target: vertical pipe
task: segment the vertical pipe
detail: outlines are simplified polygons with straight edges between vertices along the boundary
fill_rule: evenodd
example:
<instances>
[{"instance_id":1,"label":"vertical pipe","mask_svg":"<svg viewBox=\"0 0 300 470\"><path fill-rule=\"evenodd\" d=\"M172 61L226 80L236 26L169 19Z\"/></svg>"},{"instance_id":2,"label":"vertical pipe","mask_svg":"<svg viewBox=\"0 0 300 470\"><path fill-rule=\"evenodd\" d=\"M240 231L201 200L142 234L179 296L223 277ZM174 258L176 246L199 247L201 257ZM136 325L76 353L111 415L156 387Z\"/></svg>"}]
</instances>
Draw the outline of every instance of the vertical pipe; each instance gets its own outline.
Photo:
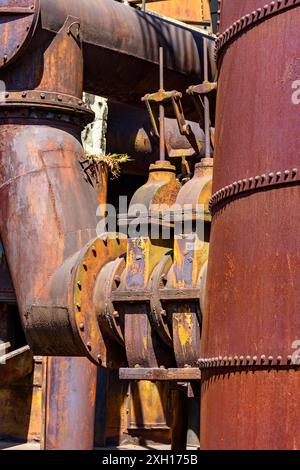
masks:
<instances>
[{"instance_id":1,"label":"vertical pipe","mask_svg":"<svg viewBox=\"0 0 300 470\"><path fill-rule=\"evenodd\" d=\"M165 112L164 105L162 102L159 106L160 129L160 161L165 161ZM159 74L160 88L160 92L164 93L164 51L162 47L160 47L159 52L159 65L160 69Z\"/></svg>"},{"instance_id":2,"label":"vertical pipe","mask_svg":"<svg viewBox=\"0 0 300 470\"><path fill-rule=\"evenodd\" d=\"M97 367L85 358L55 357L47 357L46 374L46 385L44 405L44 432L42 438L44 450L92 450L94 446L94 424L96 389Z\"/></svg>"}]
</instances>

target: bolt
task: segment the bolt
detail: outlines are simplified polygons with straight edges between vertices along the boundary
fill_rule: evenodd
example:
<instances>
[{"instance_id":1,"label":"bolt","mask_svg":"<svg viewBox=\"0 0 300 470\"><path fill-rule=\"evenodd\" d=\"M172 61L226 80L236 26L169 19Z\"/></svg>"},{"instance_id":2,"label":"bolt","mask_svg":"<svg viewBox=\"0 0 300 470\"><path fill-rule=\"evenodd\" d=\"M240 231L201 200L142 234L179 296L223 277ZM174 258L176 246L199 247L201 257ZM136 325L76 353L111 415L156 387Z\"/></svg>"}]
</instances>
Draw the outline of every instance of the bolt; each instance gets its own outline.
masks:
<instances>
[{"instance_id":1,"label":"bolt","mask_svg":"<svg viewBox=\"0 0 300 470\"><path fill-rule=\"evenodd\" d=\"M242 356L239 357L240 363L243 363L244 357Z\"/></svg>"},{"instance_id":2,"label":"bolt","mask_svg":"<svg viewBox=\"0 0 300 470\"><path fill-rule=\"evenodd\" d=\"M289 365L292 361L292 357L293 356L289 355L287 357L287 362Z\"/></svg>"},{"instance_id":3,"label":"bolt","mask_svg":"<svg viewBox=\"0 0 300 470\"><path fill-rule=\"evenodd\" d=\"M166 310L161 310L161 316L166 317L167 315L167 314Z\"/></svg>"},{"instance_id":4,"label":"bolt","mask_svg":"<svg viewBox=\"0 0 300 470\"><path fill-rule=\"evenodd\" d=\"M42 92L40 95L41 98L44 99L45 99L46 96L45 93Z\"/></svg>"},{"instance_id":5,"label":"bolt","mask_svg":"<svg viewBox=\"0 0 300 470\"><path fill-rule=\"evenodd\" d=\"M273 356L269 356L268 358L268 362L271 364L273 360Z\"/></svg>"},{"instance_id":6,"label":"bolt","mask_svg":"<svg viewBox=\"0 0 300 470\"><path fill-rule=\"evenodd\" d=\"M58 101L62 101L63 97L62 99L62 95L58 95L57 97Z\"/></svg>"},{"instance_id":7,"label":"bolt","mask_svg":"<svg viewBox=\"0 0 300 470\"><path fill-rule=\"evenodd\" d=\"M282 360L282 356L278 356L277 359L277 363L280 364Z\"/></svg>"},{"instance_id":8,"label":"bolt","mask_svg":"<svg viewBox=\"0 0 300 470\"><path fill-rule=\"evenodd\" d=\"M86 272L88 269L87 264L85 263L83 263L83 267Z\"/></svg>"},{"instance_id":9,"label":"bolt","mask_svg":"<svg viewBox=\"0 0 300 470\"><path fill-rule=\"evenodd\" d=\"M90 352L92 349L92 347L91 342L87 342L87 347L89 350Z\"/></svg>"},{"instance_id":10,"label":"bolt","mask_svg":"<svg viewBox=\"0 0 300 470\"><path fill-rule=\"evenodd\" d=\"M257 362L257 356L253 356L253 364L256 364Z\"/></svg>"},{"instance_id":11,"label":"bolt","mask_svg":"<svg viewBox=\"0 0 300 470\"><path fill-rule=\"evenodd\" d=\"M5 61L3 62L7 62L8 58L9 57L5 54L3 60Z\"/></svg>"},{"instance_id":12,"label":"bolt","mask_svg":"<svg viewBox=\"0 0 300 470\"><path fill-rule=\"evenodd\" d=\"M77 288L78 286L79 290L82 290L82 286L80 281L77 282Z\"/></svg>"},{"instance_id":13,"label":"bolt","mask_svg":"<svg viewBox=\"0 0 300 470\"><path fill-rule=\"evenodd\" d=\"M80 323L79 327L80 331L84 331L84 324L82 323Z\"/></svg>"},{"instance_id":14,"label":"bolt","mask_svg":"<svg viewBox=\"0 0 300 470\"><path fill-rule=\"evenodd\" d=\"M97 357L98 361L101 366L102 363L102 359L100 354L98 354Z\"/></svg>"},{"instance_id":15,"label":"bolt","mask_svg":"<svg viewBox=\"0 0 300 470\"><path fill-rule=\"evenodd\" d=\"M118 311L114 311L113 314L113 315L115 318L119 318L120 316Z\"/></svg>"},{"instance_id":16,"label":"bolt","mask_svg":"<svg viewBox=\"0 0 300 470\"><path fill-rule=\"evenodd\" d=\"M26 98L27 94L27 92L25 91L22 92L22 97L25 98Z\"/></svg>"},{"instance_id":17,"label":"bolt","mask_svg":"<svg viewBox=\"0 0 300 470\"><path fill-rule=\"evenodd\" d=\"M246 359L247 364L249 364L251 359L252 358L248 355L247 354Z\"/></svg>"},{"instance_id":18,"label":"bolt","mask_svg":"<svg viewBox=\"0 0 300 470\"><path fill-rule=\"evenodd\" d=\"M261 355L261 363L264 363L266 358L266 356L265 355Z\"/></svg>"},{"instance_id":19,"label":"bolt","mask_svg":"<svg viewBox=\"0 0 300 470\"><path fill-rule=\"evenodd\" d=\"M120 283L121 283L121 279L119 275L116 275L114 279L114 281L117 287L119 287Z\"/></svg>"}]
</instances>

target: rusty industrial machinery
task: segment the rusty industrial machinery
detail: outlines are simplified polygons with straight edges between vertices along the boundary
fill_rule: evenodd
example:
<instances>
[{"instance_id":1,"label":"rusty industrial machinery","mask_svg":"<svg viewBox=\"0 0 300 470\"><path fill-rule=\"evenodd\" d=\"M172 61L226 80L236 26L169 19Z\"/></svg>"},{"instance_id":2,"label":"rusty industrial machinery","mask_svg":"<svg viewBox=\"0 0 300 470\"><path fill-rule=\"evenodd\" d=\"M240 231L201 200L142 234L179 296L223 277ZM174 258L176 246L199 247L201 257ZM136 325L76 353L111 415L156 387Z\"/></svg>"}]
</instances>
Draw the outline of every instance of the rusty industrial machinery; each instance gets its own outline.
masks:
<instances>
[{"instance_id":1,"label":"rusty industrial machinery","mask_svg":"<svg viewBox=\"0 0 300 470\"><path fill-rule=\"evenodd\" d=\"M265 5L261 0L223 1L49 0L0 0L0 440L36 441L43 450L87 450L106 446L165 445L175 451L194 449L300 449L298 391L299 374L297 296L298 264L297 220L298 172L296 159L298 111L293 92L298 87L299 45L296 41L300 17L300 0L279 0ZM269 50L277 59L270 60Z\"/></svg>"},{"instance_id":2,"label":"rusty industrial machinery","mask_svg":"<svg viewBox=\"0 0 300 470\"><path fill-rule=\"evenodd\" d=\"M81 145L80 131L95 118L92 110L83 99L83 91L100 95L131 106L143 107L141 97L156 87L160 45L165 51L164 79L170 88L176 89L176 107L166 102L160 126L171 130L168 138L161 134L161 152L166 143L169 156L182 161L183 176L189 180L191 170L185 158L203 156L204 134L196 123L183 124L183 105L187 118L196 120L202 125L204 113L199 114L185 91L190 84L203 78L203 38L209 38L209 73L214 74L213 46L214 38L207 32L109 0L89 2L75 1L25 1L1 3L1 78L4 88L0 105L1 121L1 236L10 277L15 312L20 314L20 344L14 345L7 337L15 337L11 330L3 334L7 348L12 348L13 361L18 361L18 373L25 378L34 366L32 355L45 357L43 364L43 424L41 444L45 449L72 448L84 449L93 447L98 367L112 369L140 366L147 368L166 367L166 376L178 366L195 366L198 354L179 350L177 362L172 349L173 329L178 336L186 330L189 351L198 345L199 338L193 325L193 338L188 337L189 326L173 321L172 302L166 314L153 301L153 289L159 289L161 269L171 273L173 240L153 240L149 235L135 239L118 234L96 233L98 203L105 201L107 188L106 178L98 177L94 162L89 163ZM145 203L148 208L161 203L171 206L179 195L180 186L175 167L165 160L151 165L148 183L135 193L132 204ZM163 409L168 399L168 383L156 386L139 384L139 396L155 396L156 390L163 396ZM184 288L182 267L176 269L176 257L170 287ZM198 297L195 291L191 314L190 325L200 323L200 306L196 306ZM153 421L167 429L177 418L160 417L158 409ZM187 287L195 288L201 268L201 262L187 281ZM152 129L149 138L156 147L159 136L154 132L153 119L148 118ZM182 390L173 390L173 402L181 406L179 396ZM150 292L149 297L134 299L140 291ZM132 337L138 326L141 344ZM11 365L9 360L1 371L8 381L6 370ZM135 83L133 87L130 71L135 68ZM194 367L194 374L199 379L199 369ZM101 74L94 64L101 63ZM173 432L173 442L177 439L178 432ZM123 292L124 299L114 299ZM157 225L161 226L161 209Z\"/></svg>"}]
</instances>

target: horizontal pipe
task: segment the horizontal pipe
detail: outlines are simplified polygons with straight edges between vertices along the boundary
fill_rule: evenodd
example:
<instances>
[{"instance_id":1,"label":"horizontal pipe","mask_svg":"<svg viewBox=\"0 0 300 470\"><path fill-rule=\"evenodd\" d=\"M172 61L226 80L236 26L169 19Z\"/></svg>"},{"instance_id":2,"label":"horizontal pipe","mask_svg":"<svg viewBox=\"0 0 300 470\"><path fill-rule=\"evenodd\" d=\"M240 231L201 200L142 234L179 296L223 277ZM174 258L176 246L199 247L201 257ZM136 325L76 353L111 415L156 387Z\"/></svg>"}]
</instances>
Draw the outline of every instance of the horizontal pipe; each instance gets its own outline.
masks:
<instances>
[{"instance_id":1,"label":"horizontal pipe","mask_svg":"<svg viewBox=\"0 0 300 470\"><path fill-rule=\"evenodd\" d=\"M84 79L84 89L88 92L123 102L133 102L138 103L144 94L158 89L158 75L159 47L164 47L165 63L165 79L166 89L177 89L184 92L189 85L203 80L202 59L203 39L206 35L193 29L179 25L150 13L138 10L112 0L41 0L41 23L43 29L56 33L61 29L68 15L78 18L80 22L80 29L83 45L83 51L85 68ZM212 49L214 42L214 38L208 35ZM193 105L189 103L190 111Z\"/></svg>"}]
</instances>

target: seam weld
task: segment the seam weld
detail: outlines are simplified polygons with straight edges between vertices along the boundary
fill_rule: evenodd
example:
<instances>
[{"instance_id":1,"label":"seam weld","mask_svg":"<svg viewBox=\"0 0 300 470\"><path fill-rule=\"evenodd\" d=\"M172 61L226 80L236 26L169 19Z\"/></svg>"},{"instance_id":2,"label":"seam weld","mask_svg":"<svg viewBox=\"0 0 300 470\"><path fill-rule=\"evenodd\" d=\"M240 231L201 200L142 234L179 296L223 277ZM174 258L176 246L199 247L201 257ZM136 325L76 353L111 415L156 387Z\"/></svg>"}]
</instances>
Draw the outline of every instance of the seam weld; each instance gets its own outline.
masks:
<instances>
[{"instance_id":1,"label":"seam weld","mask_svg":"<svg viewBox=\"0 0 300 470\"><path fill-rule=\"evenodd\" d=\"M276 14L284 12L291 8L295 7L300 5L300 0L277 0L271 2L263 7L253 11L250 13L245 15L236 21L230 26L221 34L218 37L215 48L216 58L218 57L221 51L224 47L226 45L237 36L251 27L264 21L268 19Z\"/></svg>"},{"instance_id":2,"label":"seam weld","mask_svg":"<svg viewBox=\"0 0 300 470\"><path fill-rule=\"evenodd\" d=\"M271 172L267 174L263 174L237 181L229 185L224 187L212 195L209 204L210 213L216 205L234 196L250 192L254 192L262 188L271 189L274 187L292 183L299 182L299 175L297 178L298 171L296 167L291 170L288 170L275 172Z\"/></svg>"},{"instance_id":3,"label":"seam weld","mask_svg":"<svg viewBox=\"0 0 300 470\"><path fill-rule=\"evenodd\" d=\"M209 358L202 358L198 359L197 364L200 369L215 368L237 368L244 367L242 368L265 367L275 366L280 367L300 367L300 360L296 362L293 362L293 357L290 355L284 357L280 355L274 357L272 356L268 356L264 355L257 356L259 355L252 356L248 355L244 356L221 356Z\"/></svg>"}]
</instances>

